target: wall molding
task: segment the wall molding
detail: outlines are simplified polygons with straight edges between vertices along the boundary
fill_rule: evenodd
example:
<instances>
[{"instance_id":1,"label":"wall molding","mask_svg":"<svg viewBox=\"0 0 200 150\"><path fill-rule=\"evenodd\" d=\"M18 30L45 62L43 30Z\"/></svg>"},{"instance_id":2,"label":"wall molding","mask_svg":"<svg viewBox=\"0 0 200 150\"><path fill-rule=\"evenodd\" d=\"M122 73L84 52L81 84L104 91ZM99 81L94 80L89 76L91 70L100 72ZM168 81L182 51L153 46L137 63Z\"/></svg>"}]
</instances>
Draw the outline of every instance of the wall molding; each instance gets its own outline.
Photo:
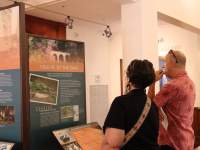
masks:
<instances>
[{"instance_id":1,"label":"wall molding","mask_svg":"<svg viewBox=\"0 0 200 150\"><path fill-rule=\"evenodd\" d=\"M160 12L158 12L158 19L161 20L165 21L166 22L177 26L190 31L194 33L200 34L200 28L195 27L189 24L179 20L167 15Z\"/></svg>"}]
</instances>

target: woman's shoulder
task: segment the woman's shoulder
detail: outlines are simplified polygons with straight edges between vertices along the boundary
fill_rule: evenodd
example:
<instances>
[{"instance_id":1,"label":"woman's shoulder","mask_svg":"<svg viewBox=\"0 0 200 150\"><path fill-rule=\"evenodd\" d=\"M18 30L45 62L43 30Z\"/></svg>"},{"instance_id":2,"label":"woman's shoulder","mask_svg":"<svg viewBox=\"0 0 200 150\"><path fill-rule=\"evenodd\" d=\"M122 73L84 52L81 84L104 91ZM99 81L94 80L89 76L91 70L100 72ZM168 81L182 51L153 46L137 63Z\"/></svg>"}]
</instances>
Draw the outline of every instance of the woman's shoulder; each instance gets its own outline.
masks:
<instances>
[{"instance_id":1,"label":"woman's shoulder","mask_svg":"<svg viewBox=\"0 0 200 150\"><path fill-rule=\"evenodd\" d=\"M118 96L113 100L113 104L122 105L120 106L125 105L128 103L133 101L133 97L129 94L125 94L125 95Z\"/></svg>"},{"instance_id":2,"label":"woman's shoulder","mask_svg":"<svg viewBox=\"0 0 200 150\"><path fill-rule=\"evenodd\" d=\"M119 103L123 103L124 101L124 100L128 99L129 95L125 94L127 95L123 95L115 97L114 101L113 102Z\"/></svg>"},{"instance_id":3,"label":"woman's shoulder","mask_svg":"<svg viewBox=\"0 0 200 150\"><path fill-rule=\"evenodd\" d=\"M125 101L127 98L126 97L128 96L124 95L119 96L115 97L115 98L112 103L112 106L120 106L120 107L124 105Z\"/></svg>"}]
</instances>

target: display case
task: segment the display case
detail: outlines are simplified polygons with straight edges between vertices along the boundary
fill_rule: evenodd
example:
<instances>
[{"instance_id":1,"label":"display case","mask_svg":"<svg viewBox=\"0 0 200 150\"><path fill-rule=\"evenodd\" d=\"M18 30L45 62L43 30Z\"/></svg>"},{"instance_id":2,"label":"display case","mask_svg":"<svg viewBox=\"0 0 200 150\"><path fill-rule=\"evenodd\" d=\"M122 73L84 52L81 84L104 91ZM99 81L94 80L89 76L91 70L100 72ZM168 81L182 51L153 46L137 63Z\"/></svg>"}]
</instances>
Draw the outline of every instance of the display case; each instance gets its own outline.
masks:
<instances>
[{"instance_id":1,"label":"display case","mask_svg":"<svg viewBox=\"0 0 200 150\"><path fill-rule=\"evenodd\" d=\"M90 123L90 124L78 126L70 128L67 128L59 130L53 131L53 134L61 146L64 150L100 150L103 136L103 133L100 126L96 123Z\"/></svg>"}]
</instances>

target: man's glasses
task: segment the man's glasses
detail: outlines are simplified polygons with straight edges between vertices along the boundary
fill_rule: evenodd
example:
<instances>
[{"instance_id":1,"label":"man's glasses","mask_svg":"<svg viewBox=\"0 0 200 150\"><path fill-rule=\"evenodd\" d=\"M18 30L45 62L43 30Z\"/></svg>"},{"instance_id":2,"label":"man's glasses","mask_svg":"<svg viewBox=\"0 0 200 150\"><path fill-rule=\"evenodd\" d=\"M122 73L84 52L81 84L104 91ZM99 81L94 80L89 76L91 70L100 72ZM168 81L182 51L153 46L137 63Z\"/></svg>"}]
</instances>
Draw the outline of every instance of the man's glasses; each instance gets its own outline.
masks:
<instances>
[{"instance_id":1,"label":"man's glasses","mask_svg":"<svg viewBox=\"0 0 200 150\"><path fill-rule=\"evenodd\" d=\"M175 59L176 63L178 63L178 60L176 56L173 51L174 50L171 50L167 53L172 55L173 55L173 56Z\"/></svg>"}]
</instances>

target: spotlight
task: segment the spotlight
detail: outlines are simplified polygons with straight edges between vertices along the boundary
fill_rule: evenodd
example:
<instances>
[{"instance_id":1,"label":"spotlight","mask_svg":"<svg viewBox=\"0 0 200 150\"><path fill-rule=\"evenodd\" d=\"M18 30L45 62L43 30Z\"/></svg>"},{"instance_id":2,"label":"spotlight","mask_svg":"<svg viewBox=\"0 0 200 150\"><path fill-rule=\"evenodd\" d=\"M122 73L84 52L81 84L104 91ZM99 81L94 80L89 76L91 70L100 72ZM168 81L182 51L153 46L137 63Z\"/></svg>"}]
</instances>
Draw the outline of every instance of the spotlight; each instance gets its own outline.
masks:
<instances>
[{"instance_id":1,"label":"spotlight","mask_svg":"<svg viewBox=\"0 0 200 150\"><path fill-rule=\"evenodd\" d=\"M72 29L73 27L73 22L74 20L70 18L72 17L68 16L65 18L66 27L67 25L68 29Z\"/></svg>"},{"instance_id":2,"label":"spotlight","mask_svg":"<svg viewBox=\"0 0 200 150\"><path fill-rule=\"evenodd\" d=\"M112 36L112 32L111 31L110 26L106 26L106 29L104 31L103 36L107 36L105 37L110 38Z\"/></svg>"}]
</instances>

